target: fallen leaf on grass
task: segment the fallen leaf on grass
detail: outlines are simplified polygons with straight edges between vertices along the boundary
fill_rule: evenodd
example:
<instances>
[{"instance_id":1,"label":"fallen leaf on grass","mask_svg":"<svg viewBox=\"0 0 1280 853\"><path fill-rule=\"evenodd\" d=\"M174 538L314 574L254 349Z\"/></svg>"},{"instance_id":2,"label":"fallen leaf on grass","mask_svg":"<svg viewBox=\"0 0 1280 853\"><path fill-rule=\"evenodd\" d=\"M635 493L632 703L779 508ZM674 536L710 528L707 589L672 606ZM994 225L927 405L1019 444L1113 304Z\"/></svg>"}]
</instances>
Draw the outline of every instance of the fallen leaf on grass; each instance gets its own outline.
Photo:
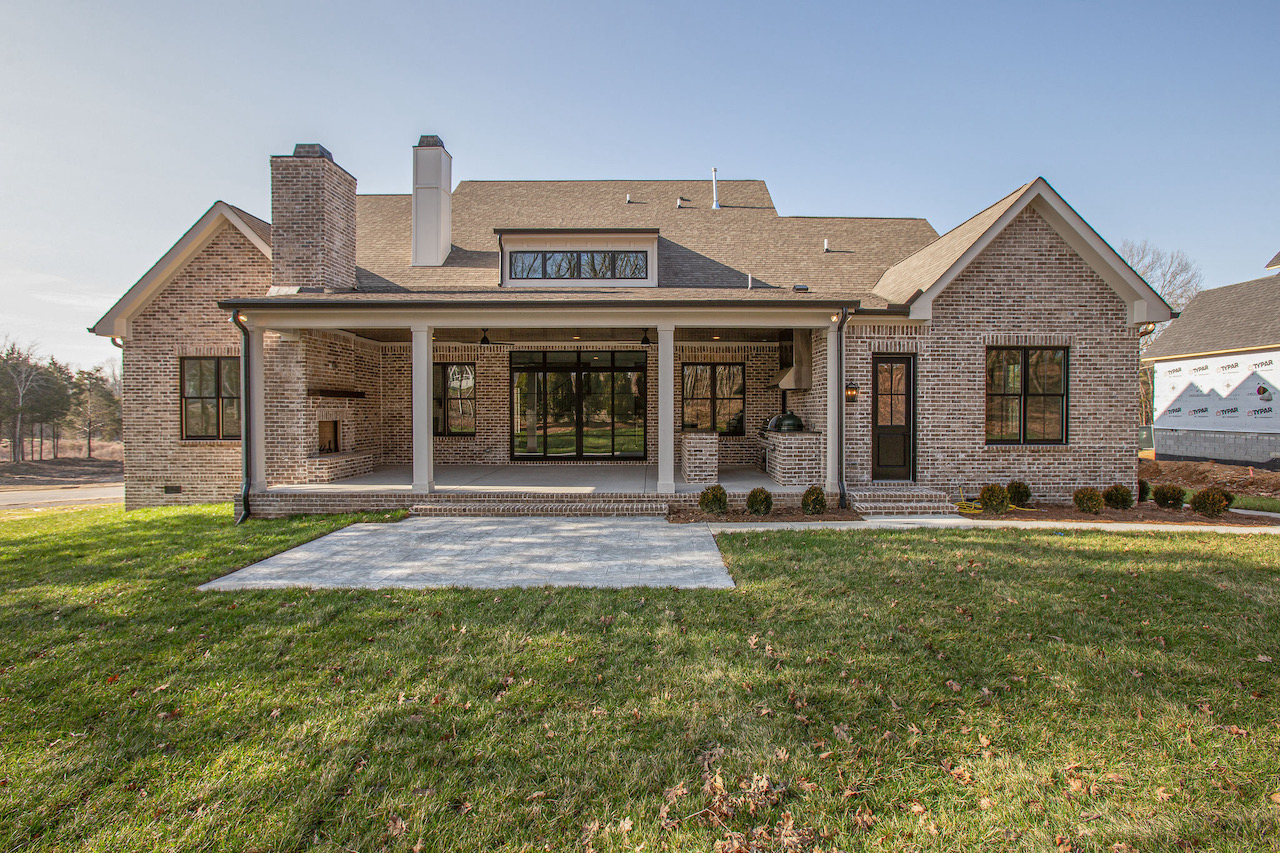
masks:
<instances>
[{"instance_id":1,"label":"fallen leaf on grass","mask_svg":"<svg viewBox=\"0 0 1280 853\"><path fill-rule=\"evenodd\" d=\"M1271 663L1273 659L1269 656L1264 654L1259 654L1256 659L1259 662L1267 663Z\"/></svg>"},{"instance_id":2,"label":"fallen leaf on grass","mask_svg":"<svg viewBox=\"0 0 1280 853\"><path fill-rule=\"evenodd\" d=\"M1157 801L1164 802L1171 800L1173 795L1168 792L1165 787L1161 786L1156 789L1155 794Z\"/></svg>"},{"instance_id":3,"label":"fallen leaf on grass","mask_svg":"<svg viewBox=\"0 0 1280 853\"><path fill-rule=\"evenodd\" d=\"M276 708L271 711L269 715L272 718L277 718L280 716L281 712L279 708Z\"/></svg>"},{"instance_id":4,"label":"fallen leaf on grass","mask_svg":"<svg viewBox=\"0 0 1280 853\"><path fill-rule=\"evenodd\" d=\"M544 798L548 795L543 791L539 790L532 793L525 798L525 802L533 801Z\"/></svg>"},{"instance_id":5,"label":"fallen leaf on grass","mask_svg":"<svg viewBox=\"0 0 1280 853\"><path fill-rule=\"evenodd\" d=\"M686 783L683 781L676 786L665 790L664 796L668 803L673 803L679 798L685 796L689 793Z\"/></svg>"},{"instance_id":6,"label":"fallen leaf on grass","mask_svg":"<svg viewBox=\"0 0 1280 853\"><path fill-rule=\"evenodd\" d=\"M980 799L978 804L980 809L985 810L992 808L996 804L993 800L987 797L984 797Z\"/></svg>"},{"instance_id":7,"label":"fallen leaf on grass","mask_svg":"<svg viewBox=\"0 0 1280 853\"><path fill-rule=\"evenodd\" d=\"M1280 792L1276 792L1271 794L1269 798L1273 803L1280 804Z\"/></svg>"},{"instance_id":8,"label":"fallen leaf on grass","mask_svg":"<svg viewBox=\"0 0 1280 853\"><path fill-rule=\"evenodd\" d=\"M388 835L392 837L398 837L404 834L407 829L405 822L398 816L393 816L388 825Z\"/></svg>"},{"instance_id":9,"label":"fallen leaf on grass","mask_svg":"<svg viewBox=\"0 0 1280 853\"><path fill-rule=\"evenodd\" d=\"M953 680L946 681L946 686L952 690L953 692L957 692L961 691L962 687L960 684Z\"/></svg>"}]
</instances>

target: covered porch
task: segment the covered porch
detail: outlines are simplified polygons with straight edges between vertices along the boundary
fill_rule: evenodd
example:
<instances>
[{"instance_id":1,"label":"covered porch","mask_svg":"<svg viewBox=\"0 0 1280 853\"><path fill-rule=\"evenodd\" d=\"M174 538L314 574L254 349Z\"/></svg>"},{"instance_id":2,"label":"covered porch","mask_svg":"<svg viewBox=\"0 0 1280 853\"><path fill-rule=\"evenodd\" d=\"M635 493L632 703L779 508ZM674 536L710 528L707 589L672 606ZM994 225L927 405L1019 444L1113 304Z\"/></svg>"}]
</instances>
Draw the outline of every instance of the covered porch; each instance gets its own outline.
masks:
<instances>
[{"instance_id":1,"label":"covered porch","mask_svg":"<svg viewBox=\"0 0 1280 853\"><path fill-rule=\"evenodd\" d=\"M816 485L837 492L837 426L845 405L843 383L836 374L838 312L806 301L801 305L636 308L546 304L477 308L463 304L405 307L304 303L237 306L237 319L246 327L245 440L251 494L299 505L299 495L366 497L370 507L403 505L408 495L564 495L695 496L712 482L739 496L763 486L780 498ZM804 430L787 434L768 430L771 420L788 409L802 417ZM782 379L795 364L804 380L796 385Z\"/></svg>"}]
</instances>

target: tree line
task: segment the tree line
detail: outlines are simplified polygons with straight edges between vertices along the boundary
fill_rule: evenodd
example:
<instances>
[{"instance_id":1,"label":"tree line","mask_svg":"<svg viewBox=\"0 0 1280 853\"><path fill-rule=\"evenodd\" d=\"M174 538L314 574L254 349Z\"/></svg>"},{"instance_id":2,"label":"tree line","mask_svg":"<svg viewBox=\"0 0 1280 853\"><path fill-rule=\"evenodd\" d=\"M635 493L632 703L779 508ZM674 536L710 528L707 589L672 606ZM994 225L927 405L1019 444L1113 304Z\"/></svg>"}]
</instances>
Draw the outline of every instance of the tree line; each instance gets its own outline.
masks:
<instances>
[{"instance_id":1,"label":"tree line","mask_svg":"<svg viewBox=\"0 0 1280 853\"><path fill-rule=\"evenodd\" d=\"M74 370L52 357L40 358L37 345L20 343L6 338L0 344L0 442L8 444L10 461L15 463L45 456L47 442L49 455L58 458L60 443L66 436L84 440L86 457L92 457L94 440L118 440L121 435L121 386L118 368L110 362L88 369Z\"/></svg>"}]
</instances>

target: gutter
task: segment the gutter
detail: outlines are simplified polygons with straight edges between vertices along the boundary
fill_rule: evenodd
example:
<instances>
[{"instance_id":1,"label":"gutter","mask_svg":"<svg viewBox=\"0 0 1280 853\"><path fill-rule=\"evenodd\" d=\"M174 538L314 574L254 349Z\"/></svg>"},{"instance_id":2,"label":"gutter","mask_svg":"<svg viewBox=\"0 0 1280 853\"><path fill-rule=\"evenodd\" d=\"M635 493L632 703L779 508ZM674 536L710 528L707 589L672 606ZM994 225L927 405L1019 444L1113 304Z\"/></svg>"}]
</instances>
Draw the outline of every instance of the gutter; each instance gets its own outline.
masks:
<instances>
[{"instance_id":1,"label":"gutter","mask_svg":"<svg viewBox=\"0 0 1280 853\"><path fill-rule=\"evenodd\" d=\"M399 309L420 308L473 310L479 308L532 308L555 309L591 307L627 309L688 307L697 308L765 308L776 310L810 310L837 311L847 307L844 301L778 297L755 300L705 299L601 299L565 298L574 296L573 291L559 290L556 299L468 299L462 298L444 299L313 299L290 296L283 297L218 301L218 306L225 310L264 309L311 309L394 308ZM491 296L492 290L466 294L470 296Z\"/></svg>"},{"instance_id":2,"label":"gutter","mask_svg":"<svg viewBox=\"0 0 1280 853\"><path fill-rule=\"evenodd\" d=\"M234 521L238 526L250 517L250 491L252 475L251 459L252 447L250 432L252 428L251 407L252 396L250 384L252 375L250 367L250 333L237 311L233 311L230 319L242 332L241 353L241 435L243 466L243 478L241 492L241 511Z\"/></svg>"},{"instance_id":3,"label":"gutter","mask_svg":"<svg viewBox=\"0 0 1280 853\"><path fill-rule=\"evenodd\" d=\"M844 399L845 369L845 354L844 331L850 315L849 308L846 306L841 308L841 313L836 332L837 357L836 362L836 372L839 383L838 394L840 413L837 424L837 450L836 454L839 494L838 507L843 510L848 508L845 480L845 422L847 418L847 409Z\"/></svg>"}]
</instances>

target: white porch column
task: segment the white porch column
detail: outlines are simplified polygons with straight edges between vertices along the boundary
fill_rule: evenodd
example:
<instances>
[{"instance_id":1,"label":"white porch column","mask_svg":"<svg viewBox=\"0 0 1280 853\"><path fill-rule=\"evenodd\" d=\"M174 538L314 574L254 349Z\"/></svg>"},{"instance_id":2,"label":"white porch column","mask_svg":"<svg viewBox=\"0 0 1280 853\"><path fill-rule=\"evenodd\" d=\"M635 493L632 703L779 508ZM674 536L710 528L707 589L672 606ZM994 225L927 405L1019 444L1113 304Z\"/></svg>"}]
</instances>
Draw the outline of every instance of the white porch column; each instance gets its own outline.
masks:
<instances>
[{"instance_id":1,"label":"white porch column","mask_svg":"<svg viewBox=\"0 0 1280 853\"><path fill-rule=\"evenodd\" d=\"M827 407L825 480L824 489L828 492L836 492L839 487L840 473L838 469L839 435L839 418L844 417L844 380L842 375L838 375L838 355L836 326L833 324L827 331L827 358L826 362L827 384Z\"/></svg>"},{"instance_id":2,"label":"white porch column","mask_svg":"<svg viewBox=\"0 0 1280 853\"><path fill-rule=\"evenodd\" d=\"M266 406L264 342L264 330L259 327L249 327L249 377L242 377L242 383L247 382L250 388L249 401L250 492L264 491L267 485L266 472L266 444L265 440L266 422L265 414Z\"/></svg>"},{"instance_id":3,"label":"white porch column","mask_svg":"<svg viewBox=\"0 0 1280 853\"><path fill-rule=\"evenodd\" d=\"M433 417L432 413L433 383L432 331L430 327L412 327L411 361L412 465L412 487L415 492L434 492L433 447Z\"/></svg>"},{"instance_id":4,"label":"white porch column","mask_svg":"<svg viewBox=\"0 0 1280 853\"><path fill-rule=\"evenodd\" d=\"M658 468L657 493L671 494L675 493L674 472L674 397L675 391L674 368L674 324L659 324L657 328L658 340Z\"/></svg>"}]
</instances>

